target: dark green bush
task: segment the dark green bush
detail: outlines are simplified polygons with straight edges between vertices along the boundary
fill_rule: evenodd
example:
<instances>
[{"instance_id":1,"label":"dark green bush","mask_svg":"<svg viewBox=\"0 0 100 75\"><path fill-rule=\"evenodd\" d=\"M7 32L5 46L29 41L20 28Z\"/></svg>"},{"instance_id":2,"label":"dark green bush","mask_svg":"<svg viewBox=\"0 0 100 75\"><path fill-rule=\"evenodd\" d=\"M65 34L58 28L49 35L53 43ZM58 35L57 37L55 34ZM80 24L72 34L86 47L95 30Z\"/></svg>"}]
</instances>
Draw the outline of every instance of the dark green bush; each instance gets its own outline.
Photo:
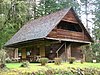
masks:
<instances>
[{"instance_id":1,"label":"dark green bush","mask_svg":"<svg viewBox=\"0 0 100 75\"><path fill-rule=\"evenodd\" d=\"M42 66L43 66L47 65L45 64L48 63L48 58L40 58L40 60L39 60Z\"/></svg>"},{"instance_id":2,"label":"dark green bush","mask_svg":"<svg viewBox=\"0 0 100 75\"><path fill-rule=\"evenodd\" d=\"M28 67L29 66L29 62L27 61L23 61L20 67Z\"/></svg>"},{"instance_id":3,"label":"dark green bush","mask_svg":"<svg viewBox=\"0 0 100 75\"><path fill-rule=\"evenodd\" d=\"M53 62L57 65L60 65L62 61L61 58L55 58L55 62Z\"/></svg>"},{"instance_id":4,"label":"dark green bush","mask_svg":"<svg viewBox=\"0 0 100 75\"><path fill-rule=\"evenodd\" d=\"M68 60L70 64L74 64L72 63L76 60L75 57L69 57Z\"/></svg>"}]
</instances>

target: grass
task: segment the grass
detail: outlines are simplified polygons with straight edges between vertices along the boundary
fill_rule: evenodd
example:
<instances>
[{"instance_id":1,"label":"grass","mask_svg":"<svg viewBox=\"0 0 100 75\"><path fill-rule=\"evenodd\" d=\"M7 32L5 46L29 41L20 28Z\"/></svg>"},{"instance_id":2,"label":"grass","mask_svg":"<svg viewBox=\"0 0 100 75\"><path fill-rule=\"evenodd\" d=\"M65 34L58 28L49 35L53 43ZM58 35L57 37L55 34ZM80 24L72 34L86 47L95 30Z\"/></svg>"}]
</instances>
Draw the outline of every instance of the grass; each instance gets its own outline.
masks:
<instances>
[{"instance_id":1,"label":"grass","mask_svg":"<svg viewBox=\"0 0 100 75\"><path fill-rule=\"evenodd\" d=\"M45 66L41 66L40 63L30 63L30 66L28 68L24 68L20 67L21 63L8 63L10 64L6 64L8 68L13 69L19 70L33 72L31 71L36 71L44 69L45 70L49 68L57 69L55 68L60 69L65 69L69 67L80 68L99 68L100 70L100 63L82 63L84 64L78 63L71 64L67 63L63 63L60 65L59 66L54 64L55 63L49 63Z\"/></svg>"}]
</instances>

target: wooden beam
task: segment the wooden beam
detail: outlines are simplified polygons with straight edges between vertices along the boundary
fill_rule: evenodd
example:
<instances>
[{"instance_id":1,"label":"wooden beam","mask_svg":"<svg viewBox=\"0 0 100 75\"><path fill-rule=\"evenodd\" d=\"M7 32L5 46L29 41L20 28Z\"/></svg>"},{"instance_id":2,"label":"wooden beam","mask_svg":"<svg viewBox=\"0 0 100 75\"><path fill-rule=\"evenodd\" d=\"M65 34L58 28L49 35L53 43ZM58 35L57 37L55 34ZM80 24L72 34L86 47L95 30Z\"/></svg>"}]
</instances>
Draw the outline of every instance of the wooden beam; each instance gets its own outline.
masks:
<instances>
[{"instance_id":1,"label":"wooden beam","mask_svg":"<svg viewBox=\"0 0 100 75\"><path fill-rule=\"evenodd\" d=\"M64 21L73 23L77 24L79 23L74 21L63 19L61 20Z\"/></svg>"},{"instance_id":2,"label":"wooden beam","mask_svg":"<svg viewBox=\"0 0 100 75\"><path fill-rule=\"evenodd\" d=\"M67 52L66 41L65 44L65 61L67 58Z\"/></svg>"},{"instance_id":3,"label":"wooden beam","mask_svg":"<svg viewBox=\"0 0 100 75\"><path fill-rule=\"evenodd\" d=\"M71 39L67 39L57 38L46 37L46 39L56 40L65 41L74 42L83 43L90 44L91 42L78 40Z\"/></svg>"}]
</instances>

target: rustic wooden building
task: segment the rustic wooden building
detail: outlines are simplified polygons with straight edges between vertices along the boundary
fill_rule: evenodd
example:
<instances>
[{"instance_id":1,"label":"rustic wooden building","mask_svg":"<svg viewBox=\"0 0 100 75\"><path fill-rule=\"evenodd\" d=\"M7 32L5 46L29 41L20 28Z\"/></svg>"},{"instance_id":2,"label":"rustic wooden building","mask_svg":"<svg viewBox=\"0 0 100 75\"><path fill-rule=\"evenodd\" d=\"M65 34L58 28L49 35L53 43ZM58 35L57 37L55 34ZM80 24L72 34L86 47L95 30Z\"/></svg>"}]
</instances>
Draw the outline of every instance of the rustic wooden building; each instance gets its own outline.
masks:
<instances>
[{"instance_id":1,"label":"rustic wooden building","mask_svg":"<svg viewBox=\"0 0 100 75\"><path fill-rule=\"evenodd\" d=\"M26 24L4 45L7 47L11 47L18 48L18 55L22 60L36 61L36 58L39 57L46 57L52 60L53 59L56 57L60 57L64 60L65 60L69 57L74 57L79 60L79 59L83 58L83 55L80 47L86 44L88 44L92 42L93 41L87 30L86 30L84 26L73 9L74 8L70 8L68 9L64 9L54 13L48 15L37 19L36 20L32 20L30 21ZM15 51L16 52L17 54L17 51Z\"/></svg>"}]
</instances>

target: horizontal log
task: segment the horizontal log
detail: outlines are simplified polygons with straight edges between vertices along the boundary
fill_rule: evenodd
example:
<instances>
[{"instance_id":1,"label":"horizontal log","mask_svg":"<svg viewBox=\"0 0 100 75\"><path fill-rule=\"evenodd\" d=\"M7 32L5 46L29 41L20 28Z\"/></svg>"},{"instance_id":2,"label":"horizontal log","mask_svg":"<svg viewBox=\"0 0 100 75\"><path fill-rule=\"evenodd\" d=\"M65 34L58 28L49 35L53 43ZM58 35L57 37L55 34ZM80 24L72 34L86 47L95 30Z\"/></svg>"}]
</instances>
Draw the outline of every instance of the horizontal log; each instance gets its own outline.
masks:
<instances>
[{"instance_id":1,"label":"horizontal log","mask_svg":"<svg viewBox=\"0 0 100 75\"><path fill-rule=\"evenodd\" d=\"M48 36L50 37L61 38L65 38L79 40L87 40L88 42L88 39L86 35L83 34L85 33L80 32L76 32L67 30L59 29L55 29L52 31L51 32Z\"/></svg>"}]
</instances>

